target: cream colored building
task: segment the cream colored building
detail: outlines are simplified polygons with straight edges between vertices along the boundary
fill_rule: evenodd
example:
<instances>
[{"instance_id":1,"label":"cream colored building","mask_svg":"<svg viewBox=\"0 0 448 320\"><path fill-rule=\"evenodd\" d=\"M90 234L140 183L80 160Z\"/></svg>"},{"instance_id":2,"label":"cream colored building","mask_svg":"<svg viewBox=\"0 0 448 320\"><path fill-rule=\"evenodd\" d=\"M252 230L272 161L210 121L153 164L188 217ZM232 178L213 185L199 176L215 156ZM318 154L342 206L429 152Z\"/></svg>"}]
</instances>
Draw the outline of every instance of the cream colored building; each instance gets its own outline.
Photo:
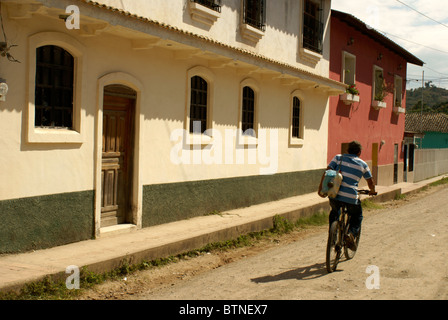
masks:
<instances>
[{"instance_id":1,"label":"cream colored building","mask_svg":"<svg viewBox=\"0 0 448 320\"><path fill-rule=\"evenodd\" d=\"M0 77L9 89L0 102L0 244L0 253L42 248L99 237L106 232L120 228L140 228L314 191L327 160L328 114L328 97L345 92L345 85L329 79L329 23L330 1L304 0L214 0L206 1L174 0L69 0L1 0L1 12L6 39L0 48L5 55L0 57ZM202 124L200 131L193 130L194 123Z\"/></svg>"}]
</instances>

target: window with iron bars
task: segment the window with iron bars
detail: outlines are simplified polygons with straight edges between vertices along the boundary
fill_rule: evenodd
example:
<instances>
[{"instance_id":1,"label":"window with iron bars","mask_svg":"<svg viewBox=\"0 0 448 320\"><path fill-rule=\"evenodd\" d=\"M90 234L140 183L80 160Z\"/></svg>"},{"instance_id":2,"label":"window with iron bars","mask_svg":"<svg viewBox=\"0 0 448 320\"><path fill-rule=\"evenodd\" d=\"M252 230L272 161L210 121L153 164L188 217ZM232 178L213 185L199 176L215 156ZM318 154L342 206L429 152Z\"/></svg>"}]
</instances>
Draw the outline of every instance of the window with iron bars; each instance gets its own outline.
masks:
<instances>
[{"instance_id":1,"label":"window with iron bars","mask_svg":"<svg viewBox=\"0 0 448 320\"><path fill-rule=\"evenodd\" d=\"M301 127L300 123L301 121L300 117L301 111L301 103L298 97L294 97L293 100L293 104L292 125L292 137L301 139L302 138L301 133Z\"/></svg>"},{"instance_id":2,"label":"window with iron bars","mask_svg":"<svg viewBox=\"0 0 448 320\"><path fill-rule=\"evenodd\" d=\"M323 34L322 11L322 5L314 1L310 0L305 0L304 5L303 35L303 47L318 53L321 54L323 50Z\"/></svg>"},{"instance_id":3,"label":"window with iron bars","mask_svg":"<svg viewBox=\"0 0 448 320\"><path fill-rule=\"evenodd\" d=\"M36 70L35 93L35 127L64 128L72 129L73 125L73 104L74 82L74 59L72 55L61 47L49 45L36 48Z\"/></svg>"},{"instance_id":4,"label":"window with iron bars","mask_svg":"<svg viewBox=\"0 0 448 320\"><path fill-rule=\"evenodd\" d=\"M242 112L242 131L248 135L253 135L253 131L255 127L254 125L255 121L255 92L251 88L247 86L243 88ZM250 130L247 132L245 131Z\"/></svg>"},{"instance_id":5,"label":"window with iron bars","mask_svg":"<svg viewBox=\"0 0 448 320\"><path fill-rule=\"evenodd\" d=\"M195 76L191 78L191 89L190 112L190 120L189 129L190 133L204 133L207 129L207 118L208 96L208 86L207 81L199 76ZM199 123L200 125L200 132L199 129Z\"/></svg>"},{"instance_id":6,"label":"window with iron bars","mask_svg":"<svg viewBox=\"0 0 448 320\"><path fill-rule=\"evenodd\" d=\"M260 30L265 31L266 25L265 27L266 19L266 0L243 0L243 5L244 23L249 25Z\"/></svg>"},{"instance_id":7,"label":"window with iron bars","mask_svg":"<svg viewBox=\"0 0 448 320\"><path fill-rule=\"evenodd\" d=\"M215 11L220 12L221 12L221 0L191 0L189 1L194 2L202 5Z\"/></svg>"}]
</instances>

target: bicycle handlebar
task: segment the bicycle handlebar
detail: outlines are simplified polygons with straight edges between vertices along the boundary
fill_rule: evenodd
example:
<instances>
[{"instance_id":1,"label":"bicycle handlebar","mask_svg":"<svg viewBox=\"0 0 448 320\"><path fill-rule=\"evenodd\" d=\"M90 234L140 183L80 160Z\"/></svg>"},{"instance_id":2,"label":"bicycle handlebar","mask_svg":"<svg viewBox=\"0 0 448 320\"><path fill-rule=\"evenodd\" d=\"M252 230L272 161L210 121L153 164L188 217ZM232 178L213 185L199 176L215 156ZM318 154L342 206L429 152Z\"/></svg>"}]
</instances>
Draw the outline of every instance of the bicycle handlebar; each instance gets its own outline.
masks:
<instances>
[{"instance_id":1,"label":"bicycle handlebar","mask_svg":"<svg viewBox=\"0 0 448 320\"><path fill-rule=\"evenodd\" d=\"M368 195L370 192L370 190L362 189L357 191L359 192L357 193L364 194ZM371 195L377 195L378 193L376 192Z\"/></svg>"}]
</instances>

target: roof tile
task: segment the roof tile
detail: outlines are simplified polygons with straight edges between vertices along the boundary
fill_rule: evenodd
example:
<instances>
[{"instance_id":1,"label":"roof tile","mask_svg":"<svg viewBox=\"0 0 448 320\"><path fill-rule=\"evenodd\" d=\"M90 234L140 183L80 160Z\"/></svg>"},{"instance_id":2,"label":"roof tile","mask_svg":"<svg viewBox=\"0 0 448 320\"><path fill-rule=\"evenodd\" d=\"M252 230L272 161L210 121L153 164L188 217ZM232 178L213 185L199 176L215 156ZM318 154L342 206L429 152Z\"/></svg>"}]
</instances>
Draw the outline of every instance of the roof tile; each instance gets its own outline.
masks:
<instances>
[{"instance_id":1,"label":"roof tile","mask_svg":"<svg viewBox=\"0 0 448 320\"><path fill-rule=\"evenodd\" d=\"M410 132L435 132L448 133L448 115L441 113L407 113L405 120L405 131Z\"/></svg>"}]
</instances>

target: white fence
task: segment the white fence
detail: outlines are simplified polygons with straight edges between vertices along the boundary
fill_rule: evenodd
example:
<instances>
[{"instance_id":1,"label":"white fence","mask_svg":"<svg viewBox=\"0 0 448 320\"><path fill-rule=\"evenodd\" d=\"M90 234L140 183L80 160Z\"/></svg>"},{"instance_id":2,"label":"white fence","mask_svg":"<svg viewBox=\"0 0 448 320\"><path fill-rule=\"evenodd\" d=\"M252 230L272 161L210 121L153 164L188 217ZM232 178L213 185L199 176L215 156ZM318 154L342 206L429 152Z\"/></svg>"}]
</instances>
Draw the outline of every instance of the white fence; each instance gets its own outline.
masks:
<instances>
[{"instance_id":1,"label":"white fence","mask_svg":"<svg viewBox=\"0 0 448 320\"><path fill-rule=\"evenodd\" d=\"M448 149L416 149L414 156L414 182L416 182L448 173Z\"/></svg>"}]
</instances>

